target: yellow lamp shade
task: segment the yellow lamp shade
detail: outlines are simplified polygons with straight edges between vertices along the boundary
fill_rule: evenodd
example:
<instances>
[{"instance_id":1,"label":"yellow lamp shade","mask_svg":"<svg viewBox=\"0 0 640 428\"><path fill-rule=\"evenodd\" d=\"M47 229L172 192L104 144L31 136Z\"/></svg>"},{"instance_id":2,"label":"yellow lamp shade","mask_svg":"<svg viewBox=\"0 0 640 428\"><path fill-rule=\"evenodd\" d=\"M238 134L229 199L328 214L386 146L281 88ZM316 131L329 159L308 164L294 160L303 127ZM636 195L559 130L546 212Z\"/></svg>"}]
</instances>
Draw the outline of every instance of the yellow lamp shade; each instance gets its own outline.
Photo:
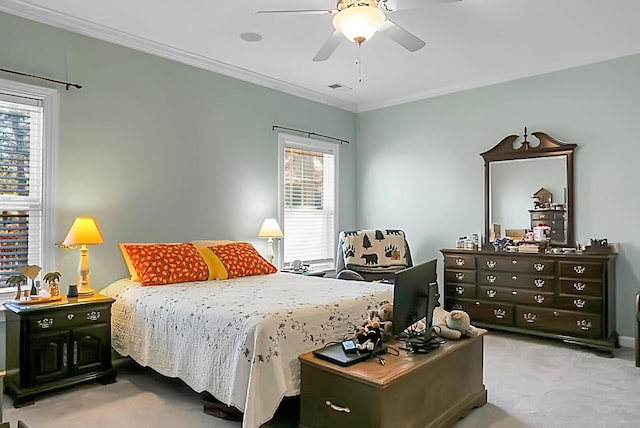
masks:
<instances>
[{"instance_id":1,"label":"yellow lamp shade","mask_svg":"<svg viewBox=\"0 0 640 428\"><path fill-rule=\"evenodd\" d=\"M75 220L62 244L70 246L73 245L86 245L99 244L103 243L103 239L96 222L92 217L77 217Z\"/></svg>"},{"instance_id":2,"label":"yellow lamp shade","mask_svg":"<svg viewBox=\"0 0 640 428\"><path fill-rule=\"evenodd\" d=\"M265 219L259 232L259 237L268 238L282 238L283 234L279 225L275 218L269 218Z\"/></svg>"},{"instance_id":3,"label":"yellow lamp shade","mask_svg":"<svg viewBox=\"0 0 640 428\"><path fill-rule=\"evenodd\" d=\"M335 15L333 19L333 24L337 31L341 32L349 40L359 44L363 43L374 35L380 28L385 20L385 15L379 8L371 6L359 5L352 6L342 10Z\"/></svg>"}]
</instances>

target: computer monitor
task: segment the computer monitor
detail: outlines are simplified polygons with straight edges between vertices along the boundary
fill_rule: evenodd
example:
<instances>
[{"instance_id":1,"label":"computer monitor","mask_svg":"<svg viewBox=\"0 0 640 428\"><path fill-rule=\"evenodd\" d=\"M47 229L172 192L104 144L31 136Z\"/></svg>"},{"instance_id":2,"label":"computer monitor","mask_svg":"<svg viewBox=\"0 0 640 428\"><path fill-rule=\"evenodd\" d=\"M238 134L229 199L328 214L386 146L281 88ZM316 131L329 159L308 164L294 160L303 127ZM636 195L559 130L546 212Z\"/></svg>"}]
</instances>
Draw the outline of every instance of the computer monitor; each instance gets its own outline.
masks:
<instances>
[{"instance_id":1,"label":"computer monitor","mask_svg":"<svg viewBox=\"0 0 640 428\"><path fill-rule=\"evenodd\" d=\"M438 295L437 276L437 259L416 265L395 273L392 325L392 334L397 338L404 341L412 350L424 352L434 344L432 332L432 321L434 308L437 304ZM424 318L425 324L425 330L417 331L411 327Z\"/></svg>"}]
</instances>

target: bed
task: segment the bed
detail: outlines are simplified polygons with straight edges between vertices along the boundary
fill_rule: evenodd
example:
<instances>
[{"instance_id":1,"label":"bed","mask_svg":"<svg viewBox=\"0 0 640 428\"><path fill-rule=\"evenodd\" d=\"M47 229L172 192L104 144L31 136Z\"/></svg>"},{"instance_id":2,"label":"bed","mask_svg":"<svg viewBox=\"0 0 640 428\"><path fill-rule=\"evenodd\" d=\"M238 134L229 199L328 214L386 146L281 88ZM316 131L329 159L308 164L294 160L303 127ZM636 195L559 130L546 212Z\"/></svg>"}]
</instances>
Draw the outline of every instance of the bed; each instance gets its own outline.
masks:
<instances>
[{"instance_id":1,"label":"bed","mask_svg":"<svg viewBox=\"0 0 640 428\"><path fill-rule=\"evenodd\" d=\"M300 376L299 355L320 347L328 342L341 340L366 318L367 314L383 301L392 299L392 286L386 284L321 278L279 272L228 279L186 282L156 286L141 286L140 282L129 279L118 280L100 292L116 300L112 308L112 344L117 352L166 376L179 378L197 392L207 391L224 403L244 411L243 428L254 428L271 419L282 398L299 394Z\"/></svg>"}]
</instances>

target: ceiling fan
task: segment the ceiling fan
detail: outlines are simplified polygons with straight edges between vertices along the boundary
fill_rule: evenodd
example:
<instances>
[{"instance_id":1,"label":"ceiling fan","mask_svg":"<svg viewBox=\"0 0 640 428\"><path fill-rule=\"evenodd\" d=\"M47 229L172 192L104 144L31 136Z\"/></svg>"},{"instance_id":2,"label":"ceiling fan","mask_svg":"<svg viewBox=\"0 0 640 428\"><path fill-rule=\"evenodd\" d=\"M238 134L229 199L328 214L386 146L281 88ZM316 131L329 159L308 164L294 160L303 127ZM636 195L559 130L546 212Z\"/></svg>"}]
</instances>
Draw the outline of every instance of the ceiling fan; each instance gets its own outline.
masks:
<instances>
[{"instance_id":1,"label":"ceiling fan","mask_svg":"<svg viewBox=\"0 0 640 428\"><path fill-rule=\"evenodd\" d=\"M411 4L415 7L424 3L424 0L338 0L336 10L268 10L255 12L258 13L324 14L334 15L332 23L335 29L313 58L313 61L324 61L328 59L338 46L343 36L359 45L370 39L375 33L380 32L411 52L415 52L427 45L424 41L395 23L389 16L393 12L399 9L399 2L405 10Z\"/></svg>"}]
</instances>

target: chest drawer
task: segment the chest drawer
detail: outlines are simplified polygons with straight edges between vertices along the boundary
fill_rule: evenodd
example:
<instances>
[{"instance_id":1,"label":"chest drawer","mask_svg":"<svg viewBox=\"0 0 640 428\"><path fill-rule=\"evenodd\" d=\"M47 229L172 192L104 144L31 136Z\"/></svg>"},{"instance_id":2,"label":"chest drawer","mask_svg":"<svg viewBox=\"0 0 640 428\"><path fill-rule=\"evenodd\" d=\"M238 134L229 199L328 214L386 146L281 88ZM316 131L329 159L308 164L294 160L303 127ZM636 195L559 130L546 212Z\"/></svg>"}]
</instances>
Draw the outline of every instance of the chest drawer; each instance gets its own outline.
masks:
<instances>
[{"instance_id":1,"label":"chest drawer","mask_svg":"<svg viewBox=\"0 0 640 428\"><path fill-rule=\"evenodd\" d=\"M534 220L542 222L544 221L559 220L564 220L564 211L560 210L554 210L552 211L538 211L540 212L532 211L531 214L531 220L534 221Z\"/></svg>"},{"instance_id":2,"label":"chest drawer","mask_svg":"<svg viewBox=\"0 0 640 428\"><path fill-rule=\"evenodd\" d=\"M475 284L457 284L445 283L445 297L460 298L476 298L476 288Z\"/></svg>"},{"instance_id":3,"label":"chest drawer","mask_svg":"<svg viewBox=\"0 0 640 428\"><path fill-rule=\"evenodd\" d=\"M487 285L500 287L517 288L528 288L537 289L541 291L553 291L555 281L553 277L548 276L509 272L480 271L478 274L478 284L482 286Z\"/></svg>"},{"instance_id":4,"label":"chest drawer","mask_svg":"<svg viewBox=\"0 0 640 428\"><path fill-rule=\"evenodd\" d=\"M465 300L449 299L446 303L445 308L449 311L456 309L463 310L469 314L472 324L476 321L509 325L513 324L514 305L504 302L490 302L478 300Z\"/></svg>"},{"instance_id":5,"label":"chest drawer","mask_svg":"<svg viewBox=\"0 0 640 428\"><path fill-rule=\"evenodd\" d=\"M560 261L559 266L560 276L564 277L581 278L601 278L603 273L603 264L599 262L581 261Z\"/></svg>"},{"instance_id":6,"label":"chest drawer","mask_svg":"<svg viewBox=\"0 0 640 428\"><path fill-rule=\"evenodd\" d=\"M545 306L552 306L554 301L554 296L552 292L545 292L534 290L512 289L499 287L481 286L478 298L509 302Z\"/></svg>"},{"instance_id":7,"label":"chest drawer","mask_svg":"<svg viewBox=\"0 0 640 428\"><path fill-rule=\"evenodd\" d=\"M578 279L560 279L560 294L567 294L602 297L603 293L603 284L600 280Z\"/></svg>"},{"instance_id":8,"label":"chest drawer","mask_svg":"<svg viewBox=\"0 0 640 428\"><path fill-rule=\"evenodd\" d=\"M555 270L553 260L549 259L541 258L509 257L501 257L483 256L477 258L478 264L478 268L484 270L512 272L535 273L553 275Z\"/></svg>"},{"instance_id":9,"label":"chest drawer","mask_svg":"<svg viewBox=\"0 0 640 428\"><path fill-rule=\"evenodd\" d=\"M566 295L562 295L555 299L556 303L555 306L560 309L591 313L603 313L603 299L596 297L579 296L575 295L571 296Z\"/></svg>"},{"instance_id":10,"label":"chest drawer","mask_svg":"<svg viewBox=\"0 0 640 428\"><path fill-rule=\"evenodd\" d=\"M476 265L476 259L475 255L446 255L444 258L444 264L445 268L464 269L474 269Z\"/></svg>"},{"instance_id":11,"label":"chest drawer","mask_svg":"<svg viewBox=\"0 0 640 428\"><path fill-rule=\"evenodd\" d=\"M110 322L110 305L81 305L83 306L64 308L38 313L31 314L24 320L27 324L28 330L34 333L62 329L66 329L86 325Z\"/></svg>"},{"instance_id":12,"label":"chest drawer","mask_svg":"<svg viewBox=\"0 0 640 428\"><path fill-rule=\"evenodd\" d=\"M576 312L527 306L517 306L515 314L515 320L516 326L527 328L531 328L561 333L590 338L597 338L602 335L601 316L597 314L580 313Z\"/></svg>"},{"instance_id":13,"label":"chest drawer","mask_svg":"<svg viewBox=\"0 0 640 428\"><path fill-rule=\"evenodd\" d=\"M475 271L471 270L463 270L445 269L445 284L450 283L448 284L454 283L452 284L465 283L475 283Z\"/></svg>"}]
</instances>

